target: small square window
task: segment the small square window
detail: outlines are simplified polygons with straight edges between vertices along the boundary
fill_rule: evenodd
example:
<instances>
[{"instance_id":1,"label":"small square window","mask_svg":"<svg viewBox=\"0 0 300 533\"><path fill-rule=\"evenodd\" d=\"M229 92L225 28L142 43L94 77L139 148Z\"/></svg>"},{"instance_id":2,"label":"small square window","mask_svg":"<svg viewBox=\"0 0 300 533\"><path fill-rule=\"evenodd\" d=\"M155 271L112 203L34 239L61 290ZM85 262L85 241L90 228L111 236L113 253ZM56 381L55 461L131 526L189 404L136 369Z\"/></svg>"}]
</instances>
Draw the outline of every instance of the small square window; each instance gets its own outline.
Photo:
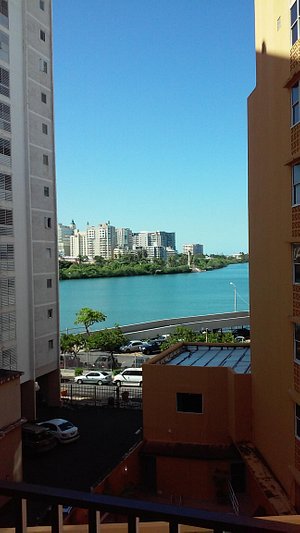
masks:
<instances>
[{"instance_id":1,"label":"small square window","mask_svg":"<svg viewBox=\"0 0 300 533\"><path fill-rule=\"evenodd\" d=\"M177 407L177 412L194 413L203 413L202 398L202 394L184 393L176 393Z\"/></svg>"},{"instance_id":2,"label":"small square window","mask_svg":"<svg viewBox=\"0 0 300 533\"><path fill-rule=\"evenodd\" d=\"M49 278L47 280L47 288L52 288L52 280L53 279Z\"/></svg>"},{"instance_id":3,"label":"small square window","mask_svg":"<svg viewBox=\"0 0 300 533\"><path fill-rule=\"evenodd\" d=\"M48 313L48 318L53 318L53 310L51 307L49 310L48 308L48 312L47 315Z\"/></svg>"},{"instance_id":4,"label":"small square window","mask_svg":"<svg viewBox=\"0 0 300 533\"><path fill-rule=\"evenodd\" d=\"M51 340L48 340L48 347L49 349L53 349L54 347L54 343L53 339L49 339Z\"/></svg>"},{"instance_id":5,"label":"small square window","mask_svg":"<svg viewBox=\"0 0 300 533\"><path fill-rule=\"evenodd\" d=\"M43 154L43 164L47 166L49 165L49 156L45 154Z\"/></svg>"},{"instance_id":6,"label":"small square window","mask_svg":"<svg viewBox=\"0 0 300 533\"><path fill-rule=\"evenodd\" d=\"M51 258L52 254L52 252L51 248L46 248L46 256L49 258Z\"/></svg>"},{"instance_id":7,"label":"small square window","mask_svg":"<svg viewBox=\"0 0 300 533\"><path fill-rule=\"evenodd\" d=\"M46 104L47 102L47 95L45 93L41 93L41 101Z\"/></svg>"},{"instance_id":8,"label":"small square window","mask_svg":"<svg viewBox=\"0 0 300 533\"><path fill-rule=\"evenodd\" d=\"M42 30L40 30L40 39L43 41L47 40L46 39L46 35L44 31Z\"/></svg>"},{"instance_id":9,"label":"small square window","mask_svg":"<svg viewBox=\"0 0 300 533\"><path fill-rule=\"evenodd\" d=\"M49 197L49 187L45 186L44 187L44 196Z\"/></svg>"},{"instance_id":10,"label":"small square window","mask_svg":"<svg viewBox=\"0 0 300 533\"><path fill-rule=\"evenodd\" d=\"M39 5L40 5L40 9L44 11L45 9L45 4L44 0L40 0Z\"/></svg>"},{"instance_id":11,"label":"small square window","mask_svg":"<svg viewBox=\"0 0 300 533\"><path fill-rule=\"evenodd\" d=\"M42 132L47 135L48 133L48 125L44 123L42 123Z\"/></svg>"}]
</instances>

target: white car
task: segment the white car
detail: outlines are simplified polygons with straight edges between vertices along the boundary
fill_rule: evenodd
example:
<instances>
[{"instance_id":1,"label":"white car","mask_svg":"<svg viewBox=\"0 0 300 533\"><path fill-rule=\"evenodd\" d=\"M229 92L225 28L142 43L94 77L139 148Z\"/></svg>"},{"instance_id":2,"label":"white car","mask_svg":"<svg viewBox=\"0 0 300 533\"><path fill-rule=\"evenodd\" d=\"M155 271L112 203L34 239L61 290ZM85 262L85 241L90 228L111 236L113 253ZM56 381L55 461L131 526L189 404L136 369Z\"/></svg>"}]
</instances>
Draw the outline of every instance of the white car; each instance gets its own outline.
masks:
<instances>
[{"instance_id":1,"label":"white car","mask_svg":"<svg viewBox=\"0 0 300 533\"><path fill-rule=\"evenodd\" d=\"M128 343L128 344L121 346L120 349L121 352L126 353L138 352L145 343L139 340L133 340L129 342Z\"/></svg>"},{"instance_id":2,"label":"white car","mask_svg":"<svg viewBox=\"0 0 300 533\"><path fill-rule=\"evenodd\" d=\"M142 368L127 368L120 373L114 376L114 377L113 381L115 385L119 387L122 385L133 385L142 386Z\"/></svg>"},{"instance_id":3,"label":"white car","mask_svg":"<svg viewBox=\"0 0 300 533\"><path fill-rule=\"evenodd\" d=\"M72 442L78 439L80 437L78 428L69 421L59 418L55 418L57 419L53 419L38 423L38 425L43 427L47 429L51 434L55 436L59 443L63 444Z\"/></svg>"},{"instance_id":4,"label":"white car","mask_svg":"<svg viewBox=\"0 0 300 533\"><path fill-rule=\"evenodd\" d=\"M79 375L74 378L74 382L78 384L95 384L99 385L106 384L110 384L112 381L112 377L110 373L105 371L91 371L83 375Z\"/></svg>"}]
</instances>

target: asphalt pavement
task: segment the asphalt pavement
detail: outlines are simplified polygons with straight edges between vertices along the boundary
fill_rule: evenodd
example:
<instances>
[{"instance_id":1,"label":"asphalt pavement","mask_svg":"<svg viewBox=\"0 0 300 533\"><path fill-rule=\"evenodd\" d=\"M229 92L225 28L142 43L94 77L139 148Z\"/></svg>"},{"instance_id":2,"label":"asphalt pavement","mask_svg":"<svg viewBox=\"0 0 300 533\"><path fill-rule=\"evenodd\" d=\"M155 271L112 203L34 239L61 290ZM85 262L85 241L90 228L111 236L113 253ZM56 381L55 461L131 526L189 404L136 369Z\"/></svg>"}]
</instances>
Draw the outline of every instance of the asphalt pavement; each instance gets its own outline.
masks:
<instances>
[{"instance_id":1,"label":"asphalt pavement","mask_svg":"<svg viewBox=\"0 0 300 533\"><path fill-rule=\"evenodd\" d=\"M120 461L133 445L142 439L142 411L112 408L86 407L63 407L59 408L41 407L38 413L38 421L59 417L69 420L79 427L81 437L76 441L68 444L60 445L49 451L39 455L23 456L23 480L29 483L83 491L88 491L108 474ZM29 517L29 523L43 523L43 519L46 515L46 509L39 504L30 508ZM0 527L4 525L10 526L14 514L9 505L5 512L0 512Z\"/></svg>"},{"instance_id":2,"label":"asphalt pavement","mask_svg":"<svg viewBox=\"0 0 300 533\"><path fill-rule=\"evenodd\" d=\"M87 491L107 474L115 466L119 463L122 457L131 447L134 443L139 441L142 435L141 429L142 425L142 412L138 410L130 410L113 408L85 407L40 408L38 415L39 421L58 417L68 419L79 428L80 437L77 441L67 444L59 445L49 452L38 455L24 457L24 463L23 467L24 481L63 488Z\"/></svg>"}]
</instances>

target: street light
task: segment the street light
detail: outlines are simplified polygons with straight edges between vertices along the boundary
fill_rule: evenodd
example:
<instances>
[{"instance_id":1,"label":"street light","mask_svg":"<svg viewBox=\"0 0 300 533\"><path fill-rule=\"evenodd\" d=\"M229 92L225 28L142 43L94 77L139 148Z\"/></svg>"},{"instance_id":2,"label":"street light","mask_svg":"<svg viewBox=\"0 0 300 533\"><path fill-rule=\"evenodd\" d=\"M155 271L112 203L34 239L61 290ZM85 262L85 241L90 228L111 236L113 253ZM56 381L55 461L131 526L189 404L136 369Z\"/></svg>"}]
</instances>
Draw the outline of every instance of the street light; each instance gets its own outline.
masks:
<instances>
[{"instance_id":1,"label":"street light","mask_svg":"<svg viewBox=\"0 0 300 533\"><path fill-rule=\"evenodd\" d=\"M232 282L228 283L233 286L234 292L234 312L237 312L237 289L234 283Z\"/></svg>"}]
</instances>

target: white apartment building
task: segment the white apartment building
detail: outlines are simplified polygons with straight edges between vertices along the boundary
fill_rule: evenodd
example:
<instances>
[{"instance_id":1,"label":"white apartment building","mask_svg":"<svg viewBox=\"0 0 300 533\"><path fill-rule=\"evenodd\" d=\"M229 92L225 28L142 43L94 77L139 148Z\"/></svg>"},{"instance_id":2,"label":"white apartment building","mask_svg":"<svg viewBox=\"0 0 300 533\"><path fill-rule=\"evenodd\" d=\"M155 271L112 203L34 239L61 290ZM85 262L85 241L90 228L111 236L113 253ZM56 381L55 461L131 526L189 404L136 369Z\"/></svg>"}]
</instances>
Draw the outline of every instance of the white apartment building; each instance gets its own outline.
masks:
<instances>
[{"instance_id":1,"label":"white apartment building","mask_svg":"<svg viewBox=\"0 0 300 533\"><path fill-rule=\"evenodd\" d=\"M154 232L140 231L142 232L133 233L133 249L141 248L154 247L152 246L170 248L176 251L175 237L175 233L173 232L158 231Z\"/></svg>"},{"instance_id":2,"label":"white apartment building","mask_svg":"<svg viewBox=\"0 0 300 533\"><path fill-rule=\"evenodd\" d=\"M73 258L78 258L79 256L83 257L88 255L87 250L87 232L85 231L81 231L75 228L74 233L74 234L70 236L70 257Z\"/></svg>"},{"instance_id":3,"label":"white apartment building","mask_svg":"<svg viewBox=\"0 0 300 533\"><path fill-rule=\"evenodd\" d=\"M100 256L106 259L112 259L114 256L114 249L117 247L116 229L115 227L110 225L110 221L106 223L103 223L96 226L94 256Z\"/></svg>"},{"instance_id":4,"label":"white apartment building","mask_svg":"<svg viewBox=\"0 0 300 533\"><path fill-rule=\"evenodd\" d=\"M0 5L0 368L22 371L21 384L22 406L23 415L31 419L35 413L35 382L38 381L44 397L51 404L59 403L58 337L59 325L58 308L57 235L53 111L52 45L52 27L51 0L1 0Z\"/></svg>"},{"instance_id":5,"label":"white apartment building","mask_svg":"<svg viewBox=\"0 0 300 533\"><path fill-rule=\"evenodd\" d=\"M95 252L96 232L96 227L94 226L89 226L89 224L87 224L86 233L86 255L87 255L89 259L93 259L96 256Z\"/></svg>"},{"instance_id":6,"label":"white apartment building","mask_svg":"<svg viewBox=\"0 0 300 533\"><path fill-rule=\"evenodd\" d=\"M150 245L149 234L149 232L143 231L135 233L132 234L133 249L146 248Z\"/></svg>"},{"instance_id":7,"label":"white apartment building","mask_svg":"<svg viewBox=\"0 0 300 533\"><path fill-rule=\"evenodd\" d=\"M194 255L199 254L203 254L203 245L201 244L187 244L183 245L183 254L190 255L188 254Z\"/></svg>"}]
</instances>

